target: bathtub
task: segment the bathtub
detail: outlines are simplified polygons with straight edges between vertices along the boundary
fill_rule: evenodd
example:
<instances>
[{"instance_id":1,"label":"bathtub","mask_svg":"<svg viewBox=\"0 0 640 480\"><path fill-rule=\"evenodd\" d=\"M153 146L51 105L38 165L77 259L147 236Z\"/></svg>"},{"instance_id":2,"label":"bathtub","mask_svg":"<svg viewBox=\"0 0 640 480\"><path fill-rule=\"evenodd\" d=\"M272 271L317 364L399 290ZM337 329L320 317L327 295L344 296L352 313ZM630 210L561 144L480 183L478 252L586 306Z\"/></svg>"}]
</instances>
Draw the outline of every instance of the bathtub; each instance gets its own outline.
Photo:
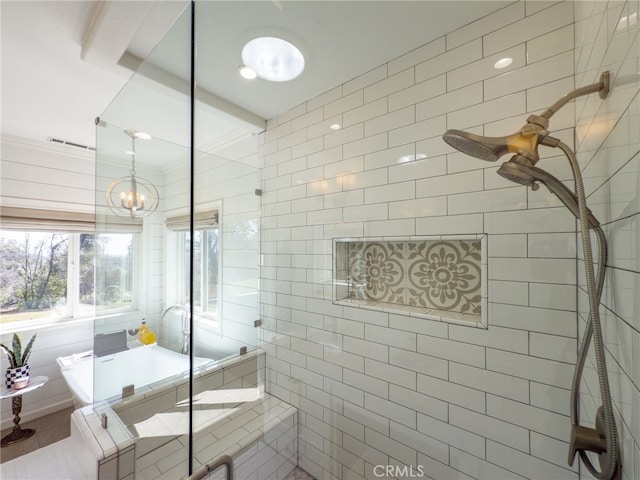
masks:
<instances>
[{"instance_id":1,"label":"bathtub","mask_svg":"<svg viewBox=\"0 0 640 480\"><path fill-rule=\"evenodd\" d=\"M136 390L140 388L183 373L189 371L189 357L162 347L155 344L136 347L110 355L95 357L91 351L60 358L57 359L63 377L72 394L76 408L92 404L95 400L100 401L122 396L122 387L134 384ZM194 357L194 368L214 360L200 357ZM94 369L99 380L94 386Z\"/></svg>"}]
</instances>

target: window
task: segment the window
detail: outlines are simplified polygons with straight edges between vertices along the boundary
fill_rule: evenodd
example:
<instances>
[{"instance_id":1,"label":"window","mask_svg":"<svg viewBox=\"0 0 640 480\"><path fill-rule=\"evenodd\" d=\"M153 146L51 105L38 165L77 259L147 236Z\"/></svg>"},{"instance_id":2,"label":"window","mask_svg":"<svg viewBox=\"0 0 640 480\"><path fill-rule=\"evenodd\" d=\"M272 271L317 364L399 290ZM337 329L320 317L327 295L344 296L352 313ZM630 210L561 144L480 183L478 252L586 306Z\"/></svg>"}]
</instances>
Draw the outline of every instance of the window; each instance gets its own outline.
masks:
<instances>
[{"instance_id":1,"label":"window","mask_svg":"<svg viewBox=\"0 0 640 480\"><path fill-rule=\"evenodd\" d=\"M134 243L132 234L102 234L96 235L80 234L79 263L79 305L95 305L97 311L103 311L131 307L133 299L133 261ZM95 285L92 283L95 273Z\"/></svg>"},{"instance_id":2,"label":"window","mask_svg":"<svg viewBox=\"0 0 640 480\"><path fill-rule=\"evenodd\" d=\"M66 308L68 267L69 235L61 233L2 231L0 238L0 309L4 321L21 320L51 316L59 307Z\"/></svg>"},{"instance_id":3,"label":"window","mask_svg":"<svg viewBox=\"0 0 640 480\"><path fill-rule=\"evenodd\" d=\"M194 268L193 296L194 311L209 317L215 317L217 313L218 295L219 284L218 280L219 256L219 246L218 229L198 230L194 231L193 270ZM182 276L185 292L189 292L189 266L190 232L184 232L185 269L183 269Z\"/></svg>"},{"instance_id":4,"label":"window","mask_svg":"<svg viewBox=\"0 0 640 480\"><path fill-rule=\"evenodd\" d=\"M43 231L4 230L0 233L0 313L4 322L44 319L57 319L90 316L96 311L102 312L133 307L133 270L134 234L96 234Z\"/></svg>"},{"instance_id":5,"label":"window","mask_svg":"<svg viewBox=\"0 0 640 480\"><path fill-rule=\"evenodd\" d=\"M206 319L216 320L220 313L219 309L220 287L220 243L218 219L218 209L201 212L197 212L194 218L193 259L193 298L194 312ZM189 303L190 275L190 215L183 215L166 219L166 225L169 230L174 232L170 238L174 239L177 256L177 262L172 258L167 260L169 265L175 264L176 272L176 303Z\"/></svg>"}]
</instances>

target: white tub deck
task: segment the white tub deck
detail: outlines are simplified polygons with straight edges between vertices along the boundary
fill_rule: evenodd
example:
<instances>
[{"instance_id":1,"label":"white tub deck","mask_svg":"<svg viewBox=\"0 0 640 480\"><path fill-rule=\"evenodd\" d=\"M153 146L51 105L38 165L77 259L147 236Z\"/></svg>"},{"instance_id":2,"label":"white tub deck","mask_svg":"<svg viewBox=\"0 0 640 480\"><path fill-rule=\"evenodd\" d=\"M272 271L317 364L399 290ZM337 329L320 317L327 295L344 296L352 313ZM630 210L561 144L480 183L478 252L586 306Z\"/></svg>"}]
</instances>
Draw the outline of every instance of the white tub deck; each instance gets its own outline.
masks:
<instances>
[{"instance_id":1,"label":"white tub deck","mask_svg":"<svg viewBox=\"0 0 640 480\"><path fill-rule=\"evenodd\" d=\"M115 354L96 357L90 352L71 356L58 359L62 375L73 395L77 407L90 405L97 401L101 401L121 396L123 387L133 385L137 390L144 386L152 384L183 374L188 374L189 368L189 357L162 347L154 343L129 349ZM207 358L195 357L193 366L198 367L214 360Z\"/></svg>"}]
</instances>

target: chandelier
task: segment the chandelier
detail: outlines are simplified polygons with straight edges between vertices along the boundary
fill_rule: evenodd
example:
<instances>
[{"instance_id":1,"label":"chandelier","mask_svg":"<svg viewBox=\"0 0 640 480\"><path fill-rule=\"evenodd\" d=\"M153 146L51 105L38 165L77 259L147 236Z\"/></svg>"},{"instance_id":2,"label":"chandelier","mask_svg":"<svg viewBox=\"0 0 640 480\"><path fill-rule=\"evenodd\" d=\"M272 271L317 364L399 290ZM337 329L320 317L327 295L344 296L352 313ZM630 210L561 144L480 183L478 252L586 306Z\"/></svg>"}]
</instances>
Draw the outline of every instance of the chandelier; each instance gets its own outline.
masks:
<instances>
[{"instance_id":1,"label":"chandelier","mask_svg":"<svg viewBox=\"0 0 640 480\"><path fill-rule=\"evenodd\" d=\"M159 201L159 196L156 187L150 182L142 177L136 176L135 163L135 142L137 138L144 139L148 139L152 138L148 134L131 130L125 130L126 134L131 137L132 145L131 150L127 152L131 157L131 165L130 175L115 179L109 186L105 194L105 200L108 207L115 215L129 217L133 220L150 214L157 209Z\"/></svg>"}]
</instances>

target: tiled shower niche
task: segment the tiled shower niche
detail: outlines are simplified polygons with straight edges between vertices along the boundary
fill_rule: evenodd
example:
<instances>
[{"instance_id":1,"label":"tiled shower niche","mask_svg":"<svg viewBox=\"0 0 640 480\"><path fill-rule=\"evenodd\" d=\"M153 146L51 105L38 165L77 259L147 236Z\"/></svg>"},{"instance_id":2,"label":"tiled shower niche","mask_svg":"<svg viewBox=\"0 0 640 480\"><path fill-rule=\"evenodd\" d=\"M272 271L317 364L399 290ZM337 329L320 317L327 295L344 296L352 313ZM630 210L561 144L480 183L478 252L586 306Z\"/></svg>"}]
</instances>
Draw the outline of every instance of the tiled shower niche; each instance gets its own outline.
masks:
<instances>
[{"instance_id":1,"label":"tiled shower niche","mask_svg":"<svg viewBox=\"0 0 640 480\"><path fill-rule=\"evenodd\" d=\"M391 237L348 238L334 239L333 260L333 299L336 304L382 311L483 328L487 328L487 271L486 234L449 236Z\"/></svg>"}]
</instances>

